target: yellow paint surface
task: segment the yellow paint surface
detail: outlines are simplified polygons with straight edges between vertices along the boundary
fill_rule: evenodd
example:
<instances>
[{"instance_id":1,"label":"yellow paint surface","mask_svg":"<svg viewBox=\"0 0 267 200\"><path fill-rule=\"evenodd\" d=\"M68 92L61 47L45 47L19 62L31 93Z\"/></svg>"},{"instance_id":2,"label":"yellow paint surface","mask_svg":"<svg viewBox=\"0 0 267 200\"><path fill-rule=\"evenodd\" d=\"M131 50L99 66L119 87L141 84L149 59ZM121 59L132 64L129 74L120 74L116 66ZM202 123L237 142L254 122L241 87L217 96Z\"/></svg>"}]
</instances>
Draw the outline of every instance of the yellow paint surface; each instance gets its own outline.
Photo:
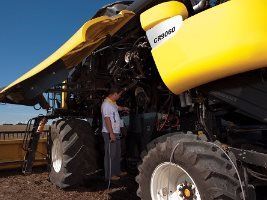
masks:
<instances>
[{"instance_id":1,"label":"yellow paint surface","mask_svg":"<svg viewBox=\"0 0 267 200\"><path fill-rule=\"evenodd\" d=\"M23 163L25 152L22 148L23 140L21 139L16 139L12 140L0 140L0 161L1 165L0 166L0 170L6 169L19 168L21 167L21 164L8 164L8 162L19 162ZM42 165L46 164L45 156L47 152L46 141L46 139L40 139L35 157L36 162L34 162L34 165Z\"/></svg>"},{"instance_id":2,"label":"yellow paint surface","mask_svg":"<svg viewBox=\"0 0 267 200\"><path fill-rule=\"evenodd\" d=\"M153 49L152 53L159 72L164 82L173 93L178 94L187 90L215 80L221 79L229 76L267 66L267 0L233 0L202 12L185 20L182 26L176 34L176 35ZM154 11L164 9L169 9L158 6ZM147 14L147 21L155 22ZM146 23L145 28L150 26Z\"/></svg>"}]
</instances>

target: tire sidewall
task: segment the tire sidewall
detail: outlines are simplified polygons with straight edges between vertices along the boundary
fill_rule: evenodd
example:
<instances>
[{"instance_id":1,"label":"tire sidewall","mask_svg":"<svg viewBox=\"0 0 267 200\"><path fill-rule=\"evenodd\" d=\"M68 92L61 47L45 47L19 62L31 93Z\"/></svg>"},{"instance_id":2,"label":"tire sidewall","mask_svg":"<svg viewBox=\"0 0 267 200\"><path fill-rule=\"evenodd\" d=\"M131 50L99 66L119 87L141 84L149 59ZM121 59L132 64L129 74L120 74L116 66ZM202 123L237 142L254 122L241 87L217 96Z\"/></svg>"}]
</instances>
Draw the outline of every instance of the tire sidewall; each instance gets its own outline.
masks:
<instances>
[{"instance_id":1,"label":"tire sidewall","mask_svg":"<svg viewBox=\"0 0 267 200\"><path fill-rule=\"evenodd\" d=\"M170 158L173 152L172 163L177 165L184 169L194 182L202 199L208 200L221 199L232 199L234 200L241 199L240 194L240 188L239 181L236 174L236 170L232 166L230 162L221 151L216 147L198 137L191 134L182 134L169 137L159 143L155 144L155 146L148 150L148 152L144 158L142 164L138 167L139 173L135 180L139 183L139 188L137 194L142 200L151 200L152 198L150 192L151 178L156 168L161 164L170 162Z\"/></svg>"},{"instance_id":2,"label":"tire sidewall","mask_svg":"<svg viewBox=\"0 0 267 200\"><path fill-rule=\"evenodd\" d=\"M54 145L54 142L57 138L60 142L60 137L58 129L54 128L52 128L51 131L51 137L52 143L51 148L51 169L49 177L51 181L52 182L58 186L62 188L64 188L64 185L62 183L64 179L65 174L66 172L64 167L63 166L64 160L63 162L64 157L62 152L61 151L62 164L59 172L56 172L53 165L53 159L52 161L53 156L52 154L53 154L52 150ZM62 142L61 142L58 144L62 146L61 147L63 150Z\"/></svg>"},{"instance_id":3,"label":"tire sidewall","mask_svg":"<svg viewBox=\"0 0 267 200\"><path fill-rule=\"evenodd\" d=\"M52 149L55 144L55 140L58 140L62 150L61 152L62 164L59 172L56 172L53 165L53 161L51 161L51 171L49 176L52 183L62 188L72 187L78 185L83 184L83 180L85 180L88 174L94 173L97 170L101 168L102 159L100 159L100 155L99 146L97 142L97 138L92 133L91 125L86 121L80 119L73 118L69 119L61 119L53 123L51 129L51 143ZM51 154L51 158L53 158L52 153L50 150Z\"/></svg>"},{"instance_id":4,"label":"tire sidewall","mask_svg":"<svg viewBox=\"0 0 267 200\"><path fill-rule=\"evenodd\" d=\"M152 200L151 193L151 184L152 176L156 168L160 165L164 163L169 163L170 161L170 156L166 156L166 154L161 154L160 156L158 151L157 153L155 153L153 157L154 157L153 161L150 161L149 166L151 166L147 168L148 170L146 171L144 176L147 177L145 182L143 182L142 187L142 188L145 187L145 188L141 190L145 192L145 196L144 200ZM172 161L172 163L177 165L184 169L190 176L192 178L198 189L201 199L206 199L205 196L206 196L205 193L203 193L205 187L201 187L201 185L204 186L204 183L198 178L200 172L195 169L191 164L187 164L182 160L186 159L190 162L188 159L181 156L180 159L176 159Z\"/></svg>"}]
</instances>

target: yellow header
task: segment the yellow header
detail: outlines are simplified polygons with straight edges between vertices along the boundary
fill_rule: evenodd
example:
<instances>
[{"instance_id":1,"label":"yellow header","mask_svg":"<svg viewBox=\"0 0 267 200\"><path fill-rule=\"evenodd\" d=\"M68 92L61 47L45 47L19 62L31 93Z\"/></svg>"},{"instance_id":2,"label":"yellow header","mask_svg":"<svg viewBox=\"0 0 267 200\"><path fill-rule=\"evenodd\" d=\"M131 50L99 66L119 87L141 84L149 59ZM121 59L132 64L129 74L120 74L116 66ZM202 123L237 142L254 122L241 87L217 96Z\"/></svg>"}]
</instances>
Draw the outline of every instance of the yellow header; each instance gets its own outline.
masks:
<instances>
[{"instance_id":1,"label":"yellow header","mask_svg":"<svg viewBox=\"0 0 267 200\"><path fill-rule=\"evenodd\" d=\"M70 68L78 64L94 50L105 41L107 35L113 35L131 19L135 14L130 11L124 10L117 15L112 17L104 16L99 17L91 20L85 23L72 37L55 52L50 56L38 65L15 81L1 91L0 90L0 94L3 94L16 85L32 77L45 69L49 67L58 60L62 59L66 67L66 68Z\"/></svg>"}]
</instances>

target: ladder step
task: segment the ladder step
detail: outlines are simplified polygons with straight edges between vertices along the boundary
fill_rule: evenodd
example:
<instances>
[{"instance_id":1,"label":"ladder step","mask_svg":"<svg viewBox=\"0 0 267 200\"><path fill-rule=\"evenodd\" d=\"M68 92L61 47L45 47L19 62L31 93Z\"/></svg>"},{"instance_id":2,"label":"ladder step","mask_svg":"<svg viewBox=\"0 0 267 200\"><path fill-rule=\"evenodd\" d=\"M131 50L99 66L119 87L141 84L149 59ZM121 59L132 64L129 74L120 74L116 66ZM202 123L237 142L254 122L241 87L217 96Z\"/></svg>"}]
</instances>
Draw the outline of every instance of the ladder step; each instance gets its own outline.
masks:
<instances>
[{"instance_id":1,"label":"ladder step","mask_svg":"<svg viewBox=\"0 0 267 200\"><path fill-rule=\"evenodd\" d=\"M33 129L31 132L25 133L27 134L31 134L30 136L28 135L26 136L26 140L23 142L25 142L24 147L26 149L26 153L24 159L23 165L22 167L22 171L24 174L28 174L32 172L33 163L35 159L35 155L39 141L40 137L40 135L41 134L37 133L37 128L39 124L40 120L39 118L35 118L34 121ZM30 138L29 140L27 139Z\"/></svg>"}]
</instances>

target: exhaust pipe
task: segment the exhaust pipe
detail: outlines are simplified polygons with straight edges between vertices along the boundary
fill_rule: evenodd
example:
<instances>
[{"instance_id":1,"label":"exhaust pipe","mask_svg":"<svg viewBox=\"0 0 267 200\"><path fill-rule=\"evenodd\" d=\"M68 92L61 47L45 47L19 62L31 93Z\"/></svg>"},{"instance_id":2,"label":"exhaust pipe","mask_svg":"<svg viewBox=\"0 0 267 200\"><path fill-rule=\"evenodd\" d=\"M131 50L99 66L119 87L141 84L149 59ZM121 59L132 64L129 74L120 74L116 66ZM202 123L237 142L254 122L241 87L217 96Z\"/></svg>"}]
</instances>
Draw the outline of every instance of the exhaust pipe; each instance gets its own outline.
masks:
<instances>
[{"instance_id":1,"label":"exhaust pipe","mask_svg":"<svg viewBox=\"0 0 267 200\"><path fill-rule=\"evenodd\" d=\"M199 3L193 6L193 10L196 12L199 12L205 8L206 4L207 1L205 0L201 0Z\"/></svg>"}]
</instances>

